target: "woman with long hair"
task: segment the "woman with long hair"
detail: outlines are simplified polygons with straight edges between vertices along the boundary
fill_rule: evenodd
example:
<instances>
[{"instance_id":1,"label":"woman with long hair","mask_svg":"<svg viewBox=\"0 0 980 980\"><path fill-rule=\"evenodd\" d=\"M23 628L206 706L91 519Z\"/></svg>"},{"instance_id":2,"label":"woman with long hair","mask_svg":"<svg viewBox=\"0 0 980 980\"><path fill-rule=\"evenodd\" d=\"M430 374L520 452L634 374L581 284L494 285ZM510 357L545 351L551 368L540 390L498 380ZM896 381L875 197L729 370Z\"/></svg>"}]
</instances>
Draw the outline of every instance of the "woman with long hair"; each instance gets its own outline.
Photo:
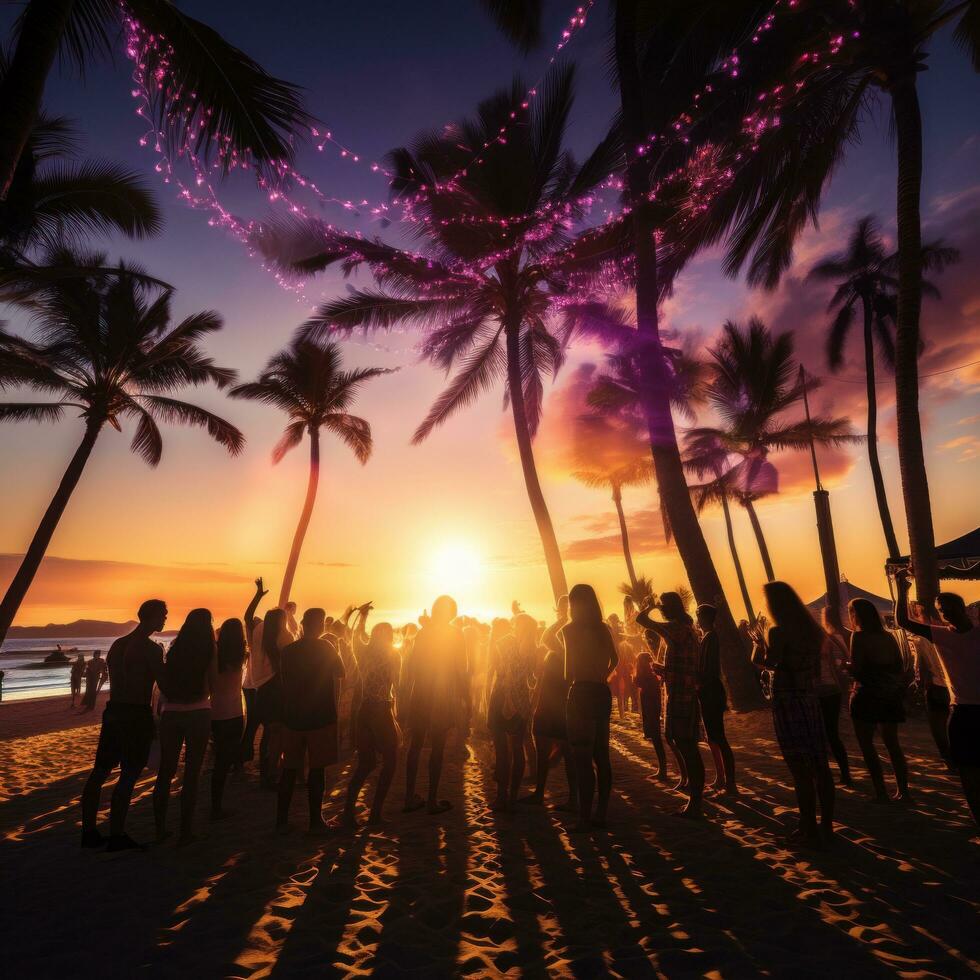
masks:
<instances>
[{"instance_id":1,"label":"woman with long hair","mask_svg":"<svg viewBox=\"0 0 980 980\"><path fill-rule=\"evenodd\" d=\"M841 786L852 787L847 751L839 733L839 719L843 699L849 687L849 680L846 669L848 654L846 643L839 633L828 606L822 610L821 622L825 633L821 648L820 669L817 693L829 745L839 769Z\"/></svg>"},{"instance_id":2,"label":"woman with long hair","mask_svg":"<svg viewBox=\"0 0 980 980\"><path fill-rule=\"evenodd\" d=\"M509 811L513 809L526 766L526 757L524 743L532 713L531 696L534 680L537 649L537 624L534 618L524 613L518 613L513 619L513 631L502 636L491 654L491 692L489 700L487 726L494 740L497 795L491 808L496 811Z\"/></svg>"},{"instance_id":3,"label":"woman with long hair","mask_svg":"<svg viewBox=\"0 0 980 980\"><path fill-rule=\"evenodd\" d=\"M678 592L664 592L656 606L648 606L639 612L635 620L640 627L657 636L666 644L663 673L666 704L664 719L664 734L675 755L680 773L680 789L686 783L688 801L680 812L680 816L696 819L701 816L704 785L704 768L698 745L700 726L700 712L698 696L700 650L693 620L686 610ZM663 615L664 622L653 621L649 614L654 607Z\"/></svg>"},{"instance_id":4,"label":"woman with long hair","mask_svg":"<svg viewBox=\"0 0 980 980\"><path fill-rule=\"evenodd\" d=\"M280 653L293 639L288 631L286 613L282 608L274 608L267 611L264 618L255 631L250 649L251 671L252 679L256 686L255 709L258 723L264 727L263 739L268 734L268 748L264 755L260 753L260 782L264 789L273 790L277 788L282 750L283 720L283 706L280 670Z\"/></svg>"},{"instance_id":5,"label":"woman with long hair","mask_svg":"<svg viewBox=\"0 0 980 980\"><path fill-rule=\"evenodd\" d=\"M159 730L161 758L153 795L153 803L157 841L167 838L166 817L172 781L178 766L181 749L186 748L181 793L180 833L177 843L184 844L193 842L193 818L199 779L210 732L209 676L215 659L216 649L211 611L205 609L194 609L188 615L166 656L162 689L163 699Z\"/></svg>"},{"instance_id":6,"label":"woman with long hair","mask_svg":"<svg viewBox=\"0 0 980 980\"><path fill-rule=\"evenodd\" d=\"M355 809L360 792L367 778L377 765L377 755L381 754L382 766L370 811L369 824L381 824L383 806L396 769L399 731L395 721L393 701L398 688L400 668L399 656L394 647L394 632L391 624L384 622L376 624L368 637L365 624L371 607L369 603L359 609L354 631L354 654L361 686L361 695L354 727L358 760L349 782L343 819L344 826L352 827L356 825Z\"/></svg>"},{"instance_id":7,"label":"woman with long hair","mask_svg":"<svg viewBox=\"0 0 980 980\"><path fill-rule=\"evenodd\" d=\"M214 748L214 763L211 782L211 820L221 819L230 815L223 807L223 795L227 776L239 757L244 728L244 709L242 688L243 668L247 653L244 626L241 619L231 618L223 622L218 632L216 654L210 673L211 732Z\"/></svg>"},{"instance_id":8,"label":"woman with long hair","mask_svg":"<svg viewBox=\"0 0 980 980\"><path fill-rule=\"evenodd\" d=\"M590 585L578 584L569 591L569 622L559 631L564 652L564 677L570 685L566 707L566 722L569 739L575 758L578 777L579 819L574 829L579 832L605 826L612 782L612 774L609 750L609 729L612 699L607 679L618 663L618 653L610 629L603 620L602 611L594 589ZM598 796L595 815L591 808L598 784Z\"/></svg>"},{"instance_id":9,"label":"woman with long hair","mask_svg":"<svg viewBox=\"0 0 980 980\"><path fill-rule=\"evenodd\" d=\"M772 670L772 710L776 737L793 779L801 824L790 838L812 845L829 842L833 834L834 784L828 761L827 740L816 691L819 676L820 654L824 634L795 591L786 582L775 581L764 584L764 592L773 624L766 638L759 637L753 658L756 665ZM818 800L822 824L818 832L817 819Z\"/></svg>"},{"instance_id":10,"label":"woman with long hair","mask_svg":"<svg viewBox=\"0 0 980 980\"><path fill-rule=\"evenodd\" d=\"M849 670L857 683L849 705L855 733L873 784L875 801L881 803L889 802L880 759L874 744L875 731L880 726L882 738L892 763L898 790L897 799L910 800L907 763L898 738L898 724L904 722L905 669L900 648L893 634L886 631L878 609L867 599L855 598L848 605L852 631Z\"/></svg>"}]
</instances>

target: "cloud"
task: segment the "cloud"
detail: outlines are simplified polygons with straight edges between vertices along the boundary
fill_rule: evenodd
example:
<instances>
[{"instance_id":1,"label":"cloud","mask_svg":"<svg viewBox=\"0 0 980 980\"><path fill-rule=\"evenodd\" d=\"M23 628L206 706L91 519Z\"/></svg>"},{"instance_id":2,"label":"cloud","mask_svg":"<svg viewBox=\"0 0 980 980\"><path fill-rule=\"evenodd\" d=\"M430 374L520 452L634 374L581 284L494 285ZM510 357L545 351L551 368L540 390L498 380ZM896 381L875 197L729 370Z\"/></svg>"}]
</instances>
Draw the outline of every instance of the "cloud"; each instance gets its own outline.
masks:
<instances>
[{"instance_id":1,"label":"cloud","mask_svg":"<svg viewBox=\"0 0 980 980\"><path fill-rule=\"evenodd\" d=\"M562 549L564 558L570 561L582 561L623 555L622 543L617 515L611 510L609 514L600 516L593 515L581 516L575 520L583 525L587 536L573 540ZM635 511L626 515L631 548L635 559L646 553L664 550L667 546L659 509L652 508Z\"/></svg>"},{"instance_id":2,"label":"cloud","mask_svg":"<svg viewBox=\"0 0 980 980\"><path fill-rule=\"evenodd\" d=\"M953 451L958 451L957 462L966 462L980 458L980 437L973 435L964 435L952 439L940 444L939 450L948 452Z\"/></svg>"}]
</instances>

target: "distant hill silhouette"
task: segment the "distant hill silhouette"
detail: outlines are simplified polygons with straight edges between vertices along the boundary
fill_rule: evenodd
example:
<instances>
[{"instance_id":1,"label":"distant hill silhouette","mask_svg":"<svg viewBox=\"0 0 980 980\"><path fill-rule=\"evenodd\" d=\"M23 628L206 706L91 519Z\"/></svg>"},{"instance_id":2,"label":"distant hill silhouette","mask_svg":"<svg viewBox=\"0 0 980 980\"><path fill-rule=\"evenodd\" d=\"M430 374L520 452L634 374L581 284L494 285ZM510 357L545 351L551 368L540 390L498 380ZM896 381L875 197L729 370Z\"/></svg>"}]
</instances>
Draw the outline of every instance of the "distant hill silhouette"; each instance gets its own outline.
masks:
<instances>
[{"instance_id":1,"label":"distant hill silhouette","mask_svg":"<svg viewBox=\"0 0 980 980\"><path fill-rule=\"evenodd\" d=\"M65 638L108 637L124 636L135 628L137 621L129 621L122 623L85 619L80 619L68 624L49 624L45 626L11 627L7 634L9 639Z\"/></svg>"}]
</instances>

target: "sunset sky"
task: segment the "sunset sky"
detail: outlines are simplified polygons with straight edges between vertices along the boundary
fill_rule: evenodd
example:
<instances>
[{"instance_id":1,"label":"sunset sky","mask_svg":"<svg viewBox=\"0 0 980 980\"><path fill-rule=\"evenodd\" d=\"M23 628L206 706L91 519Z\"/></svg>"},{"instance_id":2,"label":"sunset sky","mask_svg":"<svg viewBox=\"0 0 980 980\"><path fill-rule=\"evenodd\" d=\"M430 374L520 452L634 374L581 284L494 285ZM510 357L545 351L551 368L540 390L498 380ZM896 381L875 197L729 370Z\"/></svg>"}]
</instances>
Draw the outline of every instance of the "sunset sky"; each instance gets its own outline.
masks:
<instances>
[{"instance_id":1,"label":"sunset sky","mask_svg":"<svg viewBox=\"0 0 980 980\"><path fill-rule=\"evenodd\" d=\"M520 472L510 419L497 392L454 418L419 448L408 442L444 379L417 361L412 333L399 332L343 345L351 364L402 368L366 387L356 409L374 428L375 454L363 469L344 446L326 438L320 493L293 593L299 604L336 608L369 600L393 619L412 618L441 591L453 591L464 610L484 615L507 609L514 598L543 619L552 607L550 589ZM209 606L218 617L242 612L258 574L276 591L305 489L308 459L304 447L273 468L269 454L285 423L274 410L201 390L187 395L235 422L249 437L245 454L231 460L198 430L167 430L163 463L152 470L127 450L131 433L104 432L18 618L19 624L62 622L83 616L123 620L151 593L169 600L175 626L189 607ZM498 37L476 3L447 0L411 5L378 0L345 7L309 2L276 5L187 0L185 10L211 24L273 72L307 88L310 110L367 158L378 158L422 129L457 119L519 70L532 83L547 62L548 48L522 59ZM945 36L935 44L920 86L925 128L924 235L959 247L963 260L939 279L944 298L924 305L922 373L948 372L923 381L923 420L937 540L949 540L980 524L980 364L949 372L980 357L980 80ZM108 241L110 254L134 258L176 287L175 315L212 308L224 315L225 329L207 344L216 359L249 380L291 336L313 302L345 288L335 275L315 281L302 298L281 289L239 245L178 202L154 172L154 155L136 144L143 129L133 113L127 62L120 51L115 64L99 64L84 80L55 76L48 86L47 106L76 118L88 156L118 159L145 174L165 210L165 231L152 241ZM794 329L798 350L808 371L826 376L827 291L801 281L816 259L843 246L856 218L874 212L893 237L894 153L884 113L868 126L826 195L819 231L808 231L797 250L793 271L773 294L751 291L720 273L718 254L704 253L684 273L663 311L670 332L708 344L725 320L757 314L776 330ZM589 376L602 361L602 350L579 346L550 390L536 453L570 580L595 583L608 611L619 605L615 587L626 578L614 510L607 494L582 486L569 476L569 432ZM55 426L0 426L0 587L6 584L81 434L81 424L70 418ZM830 489L842 571L853 583L886 595L883 544L863 447L819 454ZM779 456L781 494L759 506L777 571L809 600L823 592L807 456ZM581 157L607 129L615 107L605 72L606 24L600 12L565 53L581 67L570 142ZM677 552L665 545L654 490L640 487L624 493L638 568L664 590L685 580ZM339 197L383 199L387 185L379 174L305 149L299 166ZM839 377L828 377L814 404L864 427L863 371L857 337ZM880 449L901 544L906 545L890 384L880 384ZM709 510L702 521L733 609L742 614L720 514ZM756 604L761 602L762 568L746 518L736 512L738 543ZM227 199L258 217L263 213L255 190L234 182ZM23 313L1 311L12 330L28 329ZM969 600L980 596L975 583L962 588Z\"/></svg>"}]
</instances>

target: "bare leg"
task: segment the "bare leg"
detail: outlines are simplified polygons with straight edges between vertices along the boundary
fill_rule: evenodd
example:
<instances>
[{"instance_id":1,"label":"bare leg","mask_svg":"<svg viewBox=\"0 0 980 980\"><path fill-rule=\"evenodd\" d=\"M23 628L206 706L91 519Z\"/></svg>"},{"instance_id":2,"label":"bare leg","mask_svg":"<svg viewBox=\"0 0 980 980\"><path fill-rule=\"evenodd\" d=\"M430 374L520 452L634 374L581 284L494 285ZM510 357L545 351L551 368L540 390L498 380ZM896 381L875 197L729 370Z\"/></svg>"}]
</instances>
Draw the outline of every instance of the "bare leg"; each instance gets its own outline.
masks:
<instances>
[{"instance_id":1,"label":"bare leg","mask_svg":"<svg viewBox=\"0 0 980 980\"><path fill-rule=\"evenodd\" d=\"M881 725L882 738L889 755L894 771L900 799L910 799L907 763L899 741L897 725L892 723Z\"/></svg>"},{"instance_id":2,"label":"bare leg","mask_svg":"<svg viewBox=\"0 0 980 980\"><path fill-rule=\"evenodd\" d=\"M347 790L343 820L346 825L353 825L355 821L355 809L362 788L367 778L377 765L376 752L364 753L358 750L358 764L350 778Z\"/></svg>"},{"instance_id":3,"label":"bare leg","mask_svg":"<svg viewBox=\"0 0 980 980\"><path fill-rule=\"evenodd\" d=\"M561 754L563 758L567 784L569 793L568 805L567 809L574 809L578 801L578 774L575 757L570 745L566 740L560 743Z\"/></svg>"},{"instance_id":4,"label":"bare leg","mask_svg":"<svg viewBox=\"0 0 980 980\"><path fill-rule=\"evenodd\" d=\"M825 840L829 841L833 836L834 830L833 826L835 803L835 792L834 781L828 760L824 760L821 764L818 764L815 774L816 791L819 802L821 821L821 833Z\"/></svg>"},{"instance_id":5,"label":"bare leg","mask_svg":"<svg viewBox=\"0 0 980 980\"><path fill-rule=\"evenodd\" d=\"M433 734L429 762L428 805L430 812L434 810L445 809L438 799L438 789L441 777L446 742L448 734L448 728Z\"/></svg>"},{"instance_id":6,"label":"bare leg","mask_svg":"<svg viewBox=\"0 0 980 980\"><path fill-rule=\"evenodd\" d=\"M688 801L682 811L683 816L696 817L701 816L705 772L697 741L693 739L677 739L676 745L678 753L682 756L688 780L688 787L689 796Z\"/></svg>"},{"instance_id":7,"label":"bare leg","mask_svg":"<svg viewBox=\"0 0 980 980\"><path fill-rule=\"evenodd\" d=\"M424 733L412 732L406 760L406 799L405 806L406 810L415 806L417 776L421 753L424 743Z\"/></svg>"},{"instance_id":8,"label":"bare leg","mask_svg":"<svg viewBox=\"0 0 980 980\"><path fill-rule=\"evenodd\" d=\"M383 750L381 771L378 780L369 818L372 823L377 823L381 821L384 803L394 776L397 760L397 736L395 736L390 746L386 746Z\"/></svg>"},{"instance_id":9,"label":"bare leg","mask_svg":"<svg viewBox=\"0 0 980 980\"><path fill-rule=\"evenodd\" d=\"M816 807L816 794L814 780L814 774L811 768L803 763L796 762L789 765L794 784L800 818L800 832L803 837L812 842L817 840Z\"/></svg>"},{"instance_id":10,"label":"bare leg","mask_svg":"<svg viewBox=\"0 0 980 980\"><path fill-rule=\"evenodd\" d=\"M93 768L85 784L81 797L82 825L83 833L94 832L97 828L97 822L102 788L109 775L109 771L101 768Z\"/></svg>"},{"instance_id":11,"label":"bare leg","mask_svg":"<svg viewBox=\"0 0 980 980\"><path fill-rule=\"evenodd\" d=\"M186 843L193 837L193 818L198 792L200 774L207 746L209 722L206 715L202 722L196 725L195 730L187 732L184 771L181 794L181 819L180 840Z\"/></svg>"},{"instance_id":12,"label":"bare leg","mask_svg":"<svg viewBox=\"0 0 980 980\"><path fill-rule=\"evenodd\" d=\"M297 769L283 768L281 774L278 787L276 829L280 831L285 830L288 826L289 811L297 776Z\"/></svg>"},{"instance_id":13,"label":"bare leg","mask_svg":"<svg viewBox=\"0 0 980 980\"><path fill-rule=\"evenodd\" d=\"M573 748L578 786L579 820L578 827L584 829L590 827L592 803L595 792L595 773L593 765L593 753L590 745L576 744Z\"/></svg>"},{"instance_id":14,"label":"bare leg","mask_svg":"<svg viewBox=\"0 0 980 980\"><path fill-rule=\"evenodd\" d=\"M511 806L515 803L524 775L526 764L526 759L524 745L524 735L516 736L511 736L509 740L511 744L511 770L509 790L509 802Z\"/></svg>"},{"instance_id":15,"label":"bare leg","mask_svg":"<svg viewBox=\"0 0 980 980\"><path fill-rule=\"evenodd\" d=\"M880 760L874 744L875 723L854 720L854 730L873 784L876 800L880 802L887 802L889 798L886 789Z\"/></svg>"},{"instance_id":16,"label":"bare leg","mask_svg":"<svg viewBox=\"0 0 980 980\"><path fill-rule=\"evenodd\" d=\"M491 807L496 810L505 809L508 804L507 796L510 779L510 738L505 732L495 731L493 737L495 756L495 781L497 788L496 799Z\"/></svg>"},{"instance_id":17,"label":"bare leg","mask_svg":"<svg viewBox=\"0 0 980 980\"><path fill-rule=\"evenodd\" d=\"M172 782L177 768L184 734L167 719L168 712L164 712L159 728L161 758L157 777L153 792L153 805L157 840L161 841L167 836L166 819Z\"/></svg>"},{"instance_id":18,"label":"bare leg","mask_svg":"<svg viewBox=\"0 0 980 980\"><path fill-rule=\"evenodd\" d=\"M125 832L125 823L136 783L142 770L135 770L123 769L117 783L112 792L110 807L110 835L114 837L121 837Z\"/></svg>"}]
</instances>

